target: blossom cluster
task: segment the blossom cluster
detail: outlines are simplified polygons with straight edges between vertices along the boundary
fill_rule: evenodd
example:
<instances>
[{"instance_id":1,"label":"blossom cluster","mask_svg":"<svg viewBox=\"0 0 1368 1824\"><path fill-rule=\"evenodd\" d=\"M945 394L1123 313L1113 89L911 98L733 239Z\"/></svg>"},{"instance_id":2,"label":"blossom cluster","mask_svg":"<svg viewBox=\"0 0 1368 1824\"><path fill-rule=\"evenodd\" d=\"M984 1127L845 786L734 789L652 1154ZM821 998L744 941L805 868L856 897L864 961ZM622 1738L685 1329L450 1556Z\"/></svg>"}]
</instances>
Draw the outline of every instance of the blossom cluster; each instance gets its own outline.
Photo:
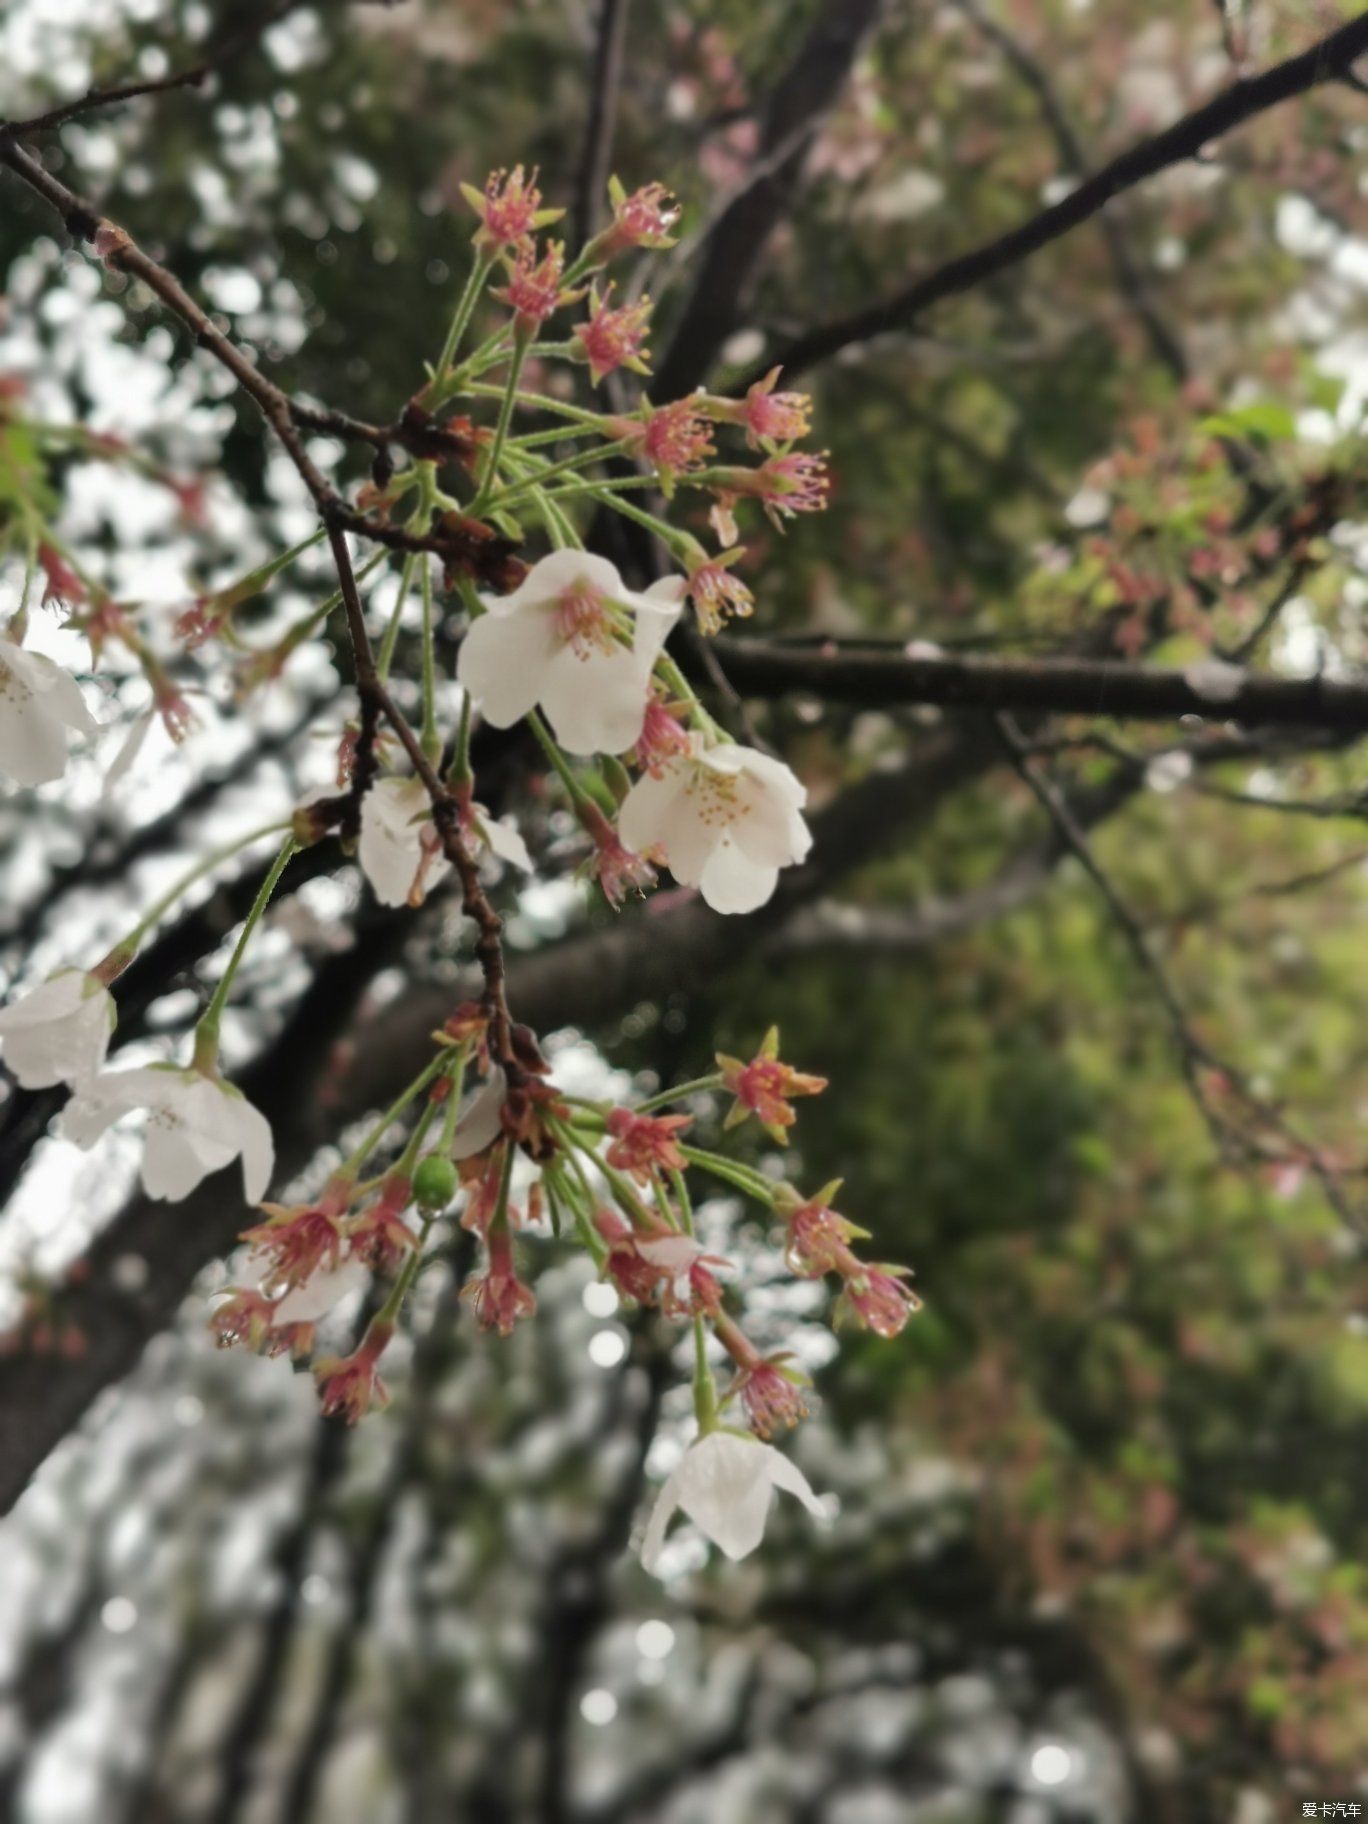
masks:
<instances>
[{"instance_id":1,"label":"blossom cluster","mask_svg":"<svg viewBox=\"0 0 1368 1824\"><path fill-rule=\"evenodd\" d=\"M671 246L679 210L661 184L610 188L611 220L573 259L546 232L561 218L522 166L464 191L475 218L470 271L439 358L397 422L394 446L347 510L379 547L357 573L361 581L398 569L397 599L373 664L380 691L392 680L407 601L421 597L420 730L366 708L337 733L337 778L276 823L200 860L99 962L63 969L0 1011L0 1053L25 1087L71 1086L59 1131L84 1148L135 1111L146 1117L141 1179L149 1197L177 1200L235 1161L261 1218L243 1231L245 1271L210 1320L218 1340L311 1364L324 1410L354 1421L387 1398L381 1366L424 1261L450 1223L478 1236L482 1263L461 1294L480 1326L506 1336L536 1308L522 1272L524 1232L542 1226L584 1248L622 1298L695 1330L698 1439L667 1487L646 1539L652 1561L676 1504L733 1556L755 1545L775 1486L815 1502L803 1478L767 1441L806 1413L805 1380L787 1355L761 1355L739 1325L731 1266L695 1237L688 1176L701 1170L754 1199L783 1231L787 1261L800 1276L838 1275L841 1315L892 1336L916 1305L898 1270L861 1263L853 1224L749 1165L691 1144L694 1112L663 1112L686 1092L627 1108L580 1102L555 1086L533 1036L512 1023L489 971L484 999L456 1007L419 1078L307 1202L267 1203L275 1152L269 1122L220 1071L218 1030L238 966L281 878L299 848L340 836L383 905L412 908L454 885L490 944L498 938L485 894L507 868L530 873L536 861L515 822L480 803L470 751L473 727L527 725L582 836L583 869L614 908L653 885L661 868L720 915L755 911L811 849L804 782L782 760L730 738L667 651L671 634L689 611L705 636L752 609L736 515L755 502L776 528L827 503L826 458L795 447L809 432L810 402L770 373L737 397L700 391L667 403L619 395L626 375L649 384L651 301L608 273L627 253ZM99 734L81 683L27 643L34 609L54 604L89 642L93 668L118 643L147 677L149 709L179 740L194 722L177 667L226 662L242 695L265 688L350 599L346 584L265 647L249 639L255 608L324 535L323 528L169 617L180 658L168 658L153 611L111 598L48 523L36 475L23 526L24 589L0 644L0 770L29 788L61 777L69 739ZM117 978L193 881L273 832L281 845L194 1035L188 1062L108 1070ZM748 1119L784 1145L798 1098L825 1086L781 1061L774 1032L748 1062L726 1057L687 1093L730 1093L728 1128ZM618 514L651 535L666 572L640 586L583 543L592 514ZM24 419L18 390L0 393L0 434L27 452L83 438L87 455L140 462L117 440ZM342 1355L318 1346L319 1326L372 1281L384 1291L360 1338ZM462 709L455 729L439 727L437 678L453 661ZM591 389L614 381L610 410L570 402L585 375ZM190 516L203 510L201 491L154 470ZM718 1392L708 1350L730 1363L731 1384ZM674 517L695 493L703 510L690 530ZM552 318L577 313L563 340L549 339Z\"/></svg>"}]
</instances>

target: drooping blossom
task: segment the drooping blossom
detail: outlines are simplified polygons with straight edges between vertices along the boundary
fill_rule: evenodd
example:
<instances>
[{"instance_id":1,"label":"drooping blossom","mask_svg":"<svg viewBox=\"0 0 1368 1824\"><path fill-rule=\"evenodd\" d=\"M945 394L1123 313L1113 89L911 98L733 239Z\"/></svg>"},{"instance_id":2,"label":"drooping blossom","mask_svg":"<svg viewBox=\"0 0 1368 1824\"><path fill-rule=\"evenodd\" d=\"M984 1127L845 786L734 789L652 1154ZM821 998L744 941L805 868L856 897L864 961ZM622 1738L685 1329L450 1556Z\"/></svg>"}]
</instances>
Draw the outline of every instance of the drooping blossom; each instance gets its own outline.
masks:
<instances>
[{"instance_id":1,"label":"drooping blossom","mask_svg":"<svg viewBox=\"0 0 1368 1824\"><path fill-rule=\"evenodd\" d=\"M610 285L601 296L596 290L591 292L589 318L571 333L589 367L593 383L598 384L609 374L621 368L643 375L650 372L645 347L652 305L648 296L628 305L609 307L608 298L612 290Z\"/></svg>"},{"instance_id":2,"label":"drooping blossom","mask_svg":"<svg viewBox=\"0 0 1368 1824\"><path fill-rule=\"evenodd\" d=\"M651 1116L639 1114L624 1108L614 1108L608 1114L606 1124L612 1142L605 1155L608 1165L629 1174L644 1183L649 1182L653 1171L685 1171L687 1163L679 1149L677 1136L692 1125L693 1117L686 1115Z\"/></svg>"},{"instance_id":3,"label":"drooping blossom","mask_svg":"<svg viewBox=\"0 0 1368 1824\"><path fill-rule=\"evenodd\" d=\"M460 1297L470 1304L477 1320L483 1328L496 1330L501 1337L510 1335L517 1322L533 1314L536 1306L535 1296L518 1278L513 1258L511 1235L506 1226L491 1228L487 1236L488 1258L486 1273L469 1281L462 1289Z\"/></svg>"},{"instance_id":4,"label":"drooping blossom","mask_svg":"<svg viewBox=\"0 0 1368 1824\"><path fill-rule=\"evenodd\" d=\"M666 764L673 758L691 753L689 732L658 694L653 693L647 703L641 733L633 751L633 758L638 766L655 777L661 777Z\"/></svg>"},{"instance_id":5,"label":"drooping blossom","mask_svg":"<svg viewBox=\"0 0 1368 1824\"><path fill-rule=\"evenodd\" d=\"M713 1270L730 1266L723 1257L708 1254L694 1237L683 1233L668 1233L638 1239L638 1251L647 1262L657 1268L669 1280L665 1307L675 1315L715 1315L722 1307L722 1288Z\"/></svg>"},{"instance_id":6,"label":"drooping blossom","mask_svg":"<svg viewBox=\"0 0 1368 1824\"><path fill-rule=\"evenodd\" d=\"M689 591L702 632L707 635L717 634L729 616L745 619L754 611L754 597L747 585L734 575L731 567L744 553L741 547L736 547L700 564L690 571Z\"/></svg>"},{"instance_id":7,"label":"drooping blossom","mask_svg":"<svg viewBox=\"0 0 1368 1824\"><path fill-rule=\"evenodd\" d=\"M807 791L788 766L755 750L727 742L709 747L697 733L691 736L689 755L662 763L657 773L644 775L633 786L620 810L619 827L623 840L638 851L659 848L678 882L699 888L705 901L717 912L740 913L755 910L772 896L782 867L805 860L812 840L801 813Z\"/></svg>"},{"instance_id":8,"label":"drooping blossom","mask_svg":"<svg viewBox=\"0 0 1368 1824\"><path fill-rule=\"evenodd\" d=\"M847 1278L837 1303L835 1316L837 1323L851 1317L861 1326L884 1338L892 1338L901 1332L911 1315L921 1307L921 1301L903 1279L907 1269L899 1267L862 1267L861 1271Z\"/></svg>"},{"instance_id":9,"label":"drooping blossom","mask_svg":"<svg viewBox=\"0 0 1368 1824\"><path fill-rule=\"evenodd\" d=\"M246 1199L255 1204L263 1198L275 1162L271 1128L265 1117L232 1085L192 1069L155 1065L136 1069L103 1073L79 1085L61 1117L61 1134L87 1149L124 1115L140 1109L148 1112L141 1176L146 1194L155 1199L182 1200L206 1177L240 1158Z\"/></svg>"},{"instance_id":10,"label":"drooping blossom","mask_svg":"<svg viewBox=\"0 0 1368 1824\"><path fill-rule=\"evenodd\" d=\"M737 1390L751 1427L758 1437L768 1440L776 1430L793 1428L809 1411L800 1377L769 1359L758 1358L740 1372Z\"/></svg>"},{"instance_id":11,"label":"drooping blossom","mask_svg":"<svg viewBox=\"0 0 1368 1824\"><path fill-rule=\"evenodd\" d=\"M817 1519L826 1519L824 1508L801 1471L774 1447L727 1430L714 1430L695 1440L667 1480L655 1502L641 1547L642 1566L653 1573L657 1568L670 1521L679 1509L731 1560L742 1559L760 1545L776 1489L794 1494Z\"/></svg>"},{"instance_id":12,"label":"drooping blossom","mask_svg":"<svg viewBox=\"0 0 1368 1824\"><path fill-rule=\"evenodd\" d=\"M614 908L620 907L629 892L645 893L656 883L656 870L648 858L630 849L623 843L616 826L591 802L580 808L580 819L593 841L593 851L584 869L596 878L606 898Z\"/></svg>"},{"instance_id":13,"label":"drooping blossom","mask_svg":"<svg viewBox=\"0 0 1368 1824\"><path fill-rule=\"evenodd\" d=\"M374 1406L380 1410L390 1402L388 1390L378 1373L378 1364L393 1335L393 1325L373 1318L359 1346L346 1357L326 1356L315 1360L313 1370L324 1416L341 1415L348 1424L356 1424Z\"/></svg>"},{"instance_id":14,"label":"drooping blossom","mask_svg":"<svg viewBox=\"0 0 1368 1824\"><path fill-rule=\"evenodd\" d=\"M349 1220L347 1227L348 1241L354 1254L381 1272L392 1272L406 1254L416 1245L417 1236L404 1220L404 1212L412 1201L412 1183L404 1174L395 1171L386 1176L375 1199Z\"/></svg>"},{"instance_id":15,"label":"drooping blossom","mask_svg":"<svg viewBox=\"0 0 1368 1824\"><path fill-rule=\"evenodd\" d=\"M540 704L561 745L573 754L623 753L642 735L651 671L681 611L683 578L665 578L640 595L629 590L610 561L568 548L540 558L517 589L505 597L480 597L486 611L465 636L458 662L458 677L493 727L508 728Z\"/></svg>"},{"instance_id":16,"label":"drooping blossom","mask_svg":"<svg viewBox=\"0 0 1368 1824\"><path fill-rule=\"evenodd\" d=\"M87 588L63 554L50 544L42 541L37 550L37 562L44 575L44 588L41 602L46 606L55 600L71 608L87 600Z\"/></svg>"},{"instance_id":17,"label":"drooping blossom","mask_svg":"<svg viewBox=\"0 0 1368 1824\"><path fill-rule=\"evenodd\" d=\"M334 1270L341 1260L345 1239L344 1220L351 1200L352 1184L340 1176L327 1185L314 1202L296 1205L262 1204L267 1220L243 1231L240 1238L252 1248L251 1263L263 1287L275 1295L300 1287L318 1273Z\"/></svg>"},{"instance_id":18,"label":"drooping blossom","mask_svg":"<svg viewBox=\"0 0 1368 1824\"><path fill-rule=\"evenodd\" d=\"M462 195L481 220L473 238L476 246L487 252L514 250L529 246L536 231L557 221L564 215L564 209L543 209L535 168L528 176L520 163L510 173L502 170L491 173L482 192L466 182L461 184Z\"/></svg>"},{"instance_id":19,"label":"drooping blossom","mask_svg":"<svg viewBox=\"0 0 1368 1824\"><path fill-rule=\"evenodd\" d=\"M787 1130L797 1119L790 1098L820 1094L827 1086L827 1079L798 1071L778 1058L779 1035L777 1027L770 1028L757 1055L747 1063L720 1053L716 1057L726 1087L736 1098L723 1126L729 1130L753 1114L776 1144L787 1145Z\"/></svg>"},{"instance_id":20,"label":"drooping blossom","mask_svg":"<svg viewBox=\"0 0 1368 1824\"><path fill-rule=\"evenodd\" d=\"M600 1207L593 1214L594 1227L607 1245L602 1271L614 1284L621 1295L641 1305L654 1304L668 1276L660 1266L646 1259L639 1250L637 1234L625 1219L614 1209Z\"/></svg>"},{"instance_id":21,"label":"drooping blossom","mask_svg":"<svg viewBox=\"0 0 1368 1824\"><path fill-rule=\"evenodd\" d=\"M795 1201L792 1207L781 1208L787 1225L786 1262L792 1271L803 1277L820 1277L830 1273L846 1274L862 1269L850 1246L851 1241L867 1237L868 1233L837 1213L830 1204L840 1186L838 1180L806 1201Z\"/></svg>"},{"instance_id":22,"label":"drooping blossom","mask_svg":"<svg viewBox=\"0 0 1368 1824\"><path fill-rule=\"evenodd\" d=\"M49 1087L59 1082L78 1083L102 1069L116 1021L115 1003L106 986L95 974L69 968L58 973L0 1011L0 1054L20 1085L30 1089Z\"/></svg>"},{"instance_id":23,"label":"drooping blossom","mask_svg":"<svg viewBox=\"0 0 1368 1824\"><path fill-rule=\"evenodd\" d=\"M23 787L39 786L61 777L66 767L68 731L90 736L99 731L75 680L49 657L24 649L11 640L0 635L0 769Z\"/></svg>"}]
</instances>

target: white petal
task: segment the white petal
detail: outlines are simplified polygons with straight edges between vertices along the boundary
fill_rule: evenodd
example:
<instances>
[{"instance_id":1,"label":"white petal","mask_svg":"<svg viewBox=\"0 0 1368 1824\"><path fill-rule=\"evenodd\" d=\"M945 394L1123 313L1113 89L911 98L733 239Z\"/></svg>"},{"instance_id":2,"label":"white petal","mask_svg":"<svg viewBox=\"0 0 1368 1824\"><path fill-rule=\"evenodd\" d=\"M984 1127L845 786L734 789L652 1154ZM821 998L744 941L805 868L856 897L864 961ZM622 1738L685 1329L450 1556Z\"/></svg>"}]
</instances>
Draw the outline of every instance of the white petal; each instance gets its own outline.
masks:
<instances>
[{"instance_id":1,"label":"white petal","mask_svg":"<svg viewBox=\"0 0 1368 1824\"><path fill-rule=\"evenodd\" d=\"M504 1071L499 1065L493 1065L487 1080L466 1098L456 1123L450 1157L459 1161L483 1151L497 1138L502 1129L502 1109L507 1093L507 1083Z\"/></svg>"},{"instance_id":2,"label":"white petal","mask_svg":"<svg viewBox=\"0 0 1368 1824\"><path fill-rule=\"evenodd\" d=\"M677 763L666 768L659 777L646 772L633 784L622 804L619 815L619 834L625 845L639 853L660 842L665 825L671 818L674 801L687 787L689 775L686 765Z\"/></svg>"},{"instance_id":3,"label":"white petal","mask_svg":"<svg viewBox=\"0 0 1368 1824\"><path fill-rule=\"evenodd\" d=\"M644 1569L651 1573L655 1572L664 1544L665 1536L670 1521L680 1505L681 1464L665 1482L654 1504L641 1545L640 1554Z\"/></svg>"},{"instance_id":4,"label":"white petal","mask_svg":"<svg viewBox=\"0 0 1368 1824\"><path fill-rule=\"evenodd\" d=\"M797 814L787 800L749 778L743 778L737 789L742 811L731 827L730 834L738 849L752 862L765 867L781 867L793 861L794 818Z\"/></svg>"},{"instance_id":5,"label":"white petal","mask_svg":"<svg viewBox=\"0 0 1368 1824\"><path fill-rule=\"evenodd\" d=\"M696 1240L686 1235L677 1235L639 1242L636 1251L650 1263L671 1274L678 1274L686 1271L705 1251Z\"/></svg>"},{"instance_id":6,"label":"white petal","mask_svg":"<svg viewBox=\"0 0 1368 1824\"><path fill-rule=\"evenodd\" d=\"M533 565L519 587L504 597L480 596L481 603L489 613L497 616L543 604L558 597L566 590L582 583L615 600L630 599L619 572L609 560L593 554L567 548L548 554Z\"/></svg>"},{"instance_id":7,"label":"white petal","mask_svg":"<svg viewBox=\"0 0 1368 1824\"><path fill-rule=\"evenodd\" d=\"M265 1196L274 1167L275 1152L272 1130L266 1117L243 1096L228 1096L234 1112L232 1118L236 1131L236 1143L241 1155L244 1190L247 1201L255 1205Z\"/></svg>"},{"instance_id":8,"label":"white petal","mask_svg":"<svg viewBox=\"0 0 1368 1824\"><path fill-rule=\"evenodd\" d=\"M178 1074L150 1067L106 1072L80 1085L62 1112L58 1130L63 1137L88 1150L118 1119L136 1109L157 1106L163 1103L163 1087Z\"/></svg>"},{"instance_id":9,"label":"white petal","mask_svg":"<svg viewBox=\"0 0 1368 1824\"><path fill-rule=\"evenodd\" d=\"M668 637L682 614L685 583L683 578L671 577L655 583L637 603L633 651L648 675L659 658Z\"/></svg>"},{"instance_id":10,"label":"white petal","mask_svg":"<svg viewBox=\"0 0 1368 1824\"><path fill-rule=\"evenodd\" d=\"M333 1270L316 1272L303 1284L286 1295L276 1309L274 1321L277 1325L313 1322L333 1309L347 1297L365 1285L369 1277L369 1270L362 1261L350 1257Z\"/></svg>"},{"instance_id":11,"label":"white petal","mask_svg":"<svg viewBox=\"0 0 1368 1824\"><path fill-rule=\"evenodd\" d=\"M45 695L45 706L73 731L87 735L98 733L100 726L88 708L79 684L60 666L43 655L34 654L30 657L42 670L45 680L37 686Z\"/></svg>"},{"instance_id":12,"label":"white petal","mask_svg":"<svg viewBox=\"0 0 1368 1824\"><path fill-rule=\"evenodd\" d=\"M491 853L500 860L528 872L532 871L532 861L524 839L513 824L505 820L495 820L481 814L480 825Z\"/></svg>"},{"instance_id":13,"label":"white petal","mask_svg":"<svg viewBox=\"0 0 1368 1824\"><path fill-rule=\"evenodd\" d=\"M21 1000L0 1011L0 1045L6 1062L21 1086L41 1089L59 1082L76 1082L94 1075L103 1065L114 1024L114 1001L106 989L91 976L74 968L49 979Z\"/></svg>"},{"instance_id":14,"label":"white petal","mask_svg":"<svg viewBox=\"0 0 1368 1824\"><path fill-rule=\"evenodd\" d=\"M612 652L580 657L572 646L563 644L543 673L540 692L541 705L561 745L571 754L621 753L635 745L642 732L649 693L649 666L634 652L616 646Z\"/></svg>"},{"instance_id":15,"label":"white petal","mask_svg":"<svg viewBox=\"0 0 1368 1824\"><path fill-rule=\"evenodd\" d=\"M728 1432L710 1433L691 1447L684 1460L681 1506L700 1529L733 1561L749 1554L761 1541L772 1498L772 1480L764 1453L770 1448Z\"/></svg>"},{"instance_id":16,"label":"white petal","mask_svg":"<svg viewBox=\"0 0 1368 1824\"><path fill-rule=\"evenodd\" d=\"M22 787L35 787L60 778L65 770L67 754L65 733L60 722L42 710L30 695L0 697L0 769ZM0 673L0 689L5 684Z\"/></svg>"},{"instance_id":17,"label":"white petal","mask_svg":"<svg viewBox=\"0 0 1368 1824\"><path fill-rule=\"evenodd\" d=\"M187 1197L216 1166L203 1157L204 1150L187 1130L180 1127L162 1125L154 1119L148 1129L142 1166L142 1182L148 1196L157 1200L179 1201Z\"/></svg>"},{"instance_id":18,"label":"white petal","mask_svg":"<svg viewBox=\"0 0 1368 1824\"><path fill-rule=\"evenodd\" d=\"M774 792L799 809L807 803L807 788L787 764L772 756L755 749L737 746L736 751L743 756L743 770L768 790Z\"/></svg>"},{"instance_id":19,"label":"white petal","mask_svg":"<svg viewBox=\"0 0 1368 1824\"><path fill-rule=\"evenodd\" d=\"M729 915L747 914L767 903L774 893L778 879L779 868L758 865L749 859L727 835L717 843L703 870L697 884L706 903L716 912Z\"/></svg>"},{"instance_id":20,"label":"white petal","mask_svg":"<svg viewBox=\"0 0 1368 1824\"><path fill-rule=\"evenodd\" d=\"M423 835L429 821L424 814L430 803L422 780L394 777L378 780L364 798L357 856L380 904L393 907L405 905L424 856ZM424 876L427 886L435 884L450 868L445 855L435 854Z\"/></svg>"},{"instance_id":21,"label":"white petal","mask_svg":"<svg viewBox=\"0 0 1368 1824\"><path fill-rule=\"evenodd\" d=\"M490 613L475 622L462 641L457 664L457 681L469 692L487 722L498 728L511 727L532 709L540 697L547 669L561 645L551 613L536 604L513 613Z\"/></svg>"},{"instance_id":22,"label":"white petal","mask_svg":"<svg viewBox=\"0 0 1368 1824\"><path fill-rule=\"evenodd\" d=\"M801 1470L788 1458L772 1446L763 1446L770 1453L769 1474L774 1487L795 1495L812 1515L825 1523L830 1517L823 1503L813 1490Z\"/></svg>"}]
</instances>

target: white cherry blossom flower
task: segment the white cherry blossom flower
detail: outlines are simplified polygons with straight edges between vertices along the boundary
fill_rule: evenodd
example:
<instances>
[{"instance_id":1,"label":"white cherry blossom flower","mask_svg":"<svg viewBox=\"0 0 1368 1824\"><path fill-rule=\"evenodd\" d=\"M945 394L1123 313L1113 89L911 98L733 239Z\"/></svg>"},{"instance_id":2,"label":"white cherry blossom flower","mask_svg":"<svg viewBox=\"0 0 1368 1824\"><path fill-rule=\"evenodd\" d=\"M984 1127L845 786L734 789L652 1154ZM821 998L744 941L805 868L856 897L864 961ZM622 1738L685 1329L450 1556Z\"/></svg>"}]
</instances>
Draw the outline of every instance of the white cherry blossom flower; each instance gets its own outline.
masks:
<instances>
[{"instance_id":1,"label":"white cherry blossom flower","mask_svg":"<svg viewBox=\"0 0 1368 1824\"><path fill-rule=\"evenodd\" d=\"M800 811L806 800L806 789L787 765L753 749L727 742L708 747L699 733L692 734L689 754L669 757L635 783L621 806L619 829L623 840L637 852L662 852L677 882L698 888L709 906L721 913L746 913L767 902L774 892L780 868L806 859L812 838Z\"/></svg>"},{"instance_id":2,"label":"white cherry blossom flower","mask_svg":"<svg viewBox=\"0 0 1368 1824\"><path fill-rule=\"evenodd\" d=\"M448 872L451 865L442 850L426 786L418 777L385 777L374 783L363 801L358 852L361 865L380 902L386 906L420 905L429 889ZM471 804L461 818L467 841L483 842L497 859L529 872L532 864L523 838L511 824L493 819L479 804Z\"/></svg>"},{"instance_id":3,"label":"white cherry blossom flower","mask_svg":"<svg viewBox=\"0 0 1368 1824\"><path fill-rule=\"evenodd\" d=\"M106 986L93 975L73 968L59 972L0 1012L0 1051L19 1084L28 1090L49 1087L60 1082L77 1083L101 1070L116 1021L115 1003Z\"/></svg>"},{"instance_id":4,"label":"white cherry blossom flower","mask_svg":"<svg viewBox=\"0 0 1368 1824\"><path fill-rule=\"evenodd\" d=\"M503 597L480 597L486 611L465 636L458 659L458 678L494 727L510 727L539 704L561 745L572 754L623 753L633 746L643 731L651 672L682 609L686 580L678 576L660 580L643 593L629 591L614 565L602 557L570 549L553 552L535 563L518 589Z\"/></svg>"},{"instance_id":5,"label":"white cherry blossom flower","mask_svg":"<svg viewBox=\"0 0 1368 1824\"><path fill-rule=\"evenodd\" d=\"M189 1195L202 1179L241 1157L246 1200L257 1204L265 1194L274 1164L273 1138L266 1118L232 1086L193 1070L166 1065L103 1073L80 1084L61 1117L61 1134L87 1150L118 1120L139 1108L149 1111L141 1176L145 1192L154 1199L179 1200Z\"/></svg>"},{"instance_id":6,"label":"white cherry blossom flower","mask_svg":"<svg viewBox=\"0 0 1368 1824\"><path fill-rule=\"evenodd\" d=\"M695 1440L663 1486L651 1514L641 1548L642 1563L648 1571L656 1571L670 1520L679 1508L732 1560L742 1559L760 1544L776 1488L794 1494L816 1518L826 1519L825 1509L799 1468L774 1447L731 1431L715 1430Z\"/></svg>"},{"instance_id":7,"label":"white cherry blossom flower","mask_svg":"<svg viewBox=\"0 0 1368 1824\"><path fill-rule=\"evenodd\" d=\"M77 682L55 662L0 635L0 773L7 773L22 787L38 786L61 777L66 767L68 730L93 735L99 726L87 708Z\"/></svg>"}]
</instances>

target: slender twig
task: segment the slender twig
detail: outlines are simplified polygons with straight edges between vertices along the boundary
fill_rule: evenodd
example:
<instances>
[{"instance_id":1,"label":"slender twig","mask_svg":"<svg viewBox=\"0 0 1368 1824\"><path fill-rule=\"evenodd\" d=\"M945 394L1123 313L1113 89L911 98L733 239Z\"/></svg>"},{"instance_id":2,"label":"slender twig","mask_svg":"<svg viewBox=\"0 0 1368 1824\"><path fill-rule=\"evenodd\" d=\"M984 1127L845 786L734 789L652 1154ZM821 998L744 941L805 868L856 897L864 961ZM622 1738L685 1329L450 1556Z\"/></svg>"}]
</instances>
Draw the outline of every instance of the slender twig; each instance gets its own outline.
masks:
<instances>
[{"instance_id":1,"label":"slender twig","mask_svg":"<svg viewBox=\"0 0 1368 1824\"><path fill-rule=\"evenodd\" d=\"M589 110L584 145L577 178L574 216L577 244L585 245L597 229L602 199L610 172L619 93L621 84L629 0L600 0L589 94Z\"/></svg>"},{"instance_id":2,"label":"slender twig","mask_svg":"<svg viewBox=\"0 0 1368 1824\"><path fill-rule=\"evenodd\" d=\"M1194 1031L1181 999L1146 930L1099 861L1066 799L1031 758L1027 745L1010 717L1000 713L993 720L1015 770L1050 818L1063 844L1092 881L1153 991L1166 1018L1185 1083L1222 1156L1262 1162L1290 1156L1309 1167L1339 1217L1360 1233L1368 1232L1363 1216L1345 1197L1340 1175L1320 1148L1306 1138L1270 1100L1257 1092L1242 1069L1220 1056ZM1259 1132L1230 1118L1219 1102L1229 1099ZM1273 1151L1263 1135L1281 1140L1284 1151Z\"/></svg>"},{"instance_id":3,"label":"slender twig","mask_svg":"<svg viewBox=\"0 0 1368 1824\"><path fill-rule=\"evenodd\" d=\"M972 289L1016 265L1094 216L1117 196L1176 164L1200 157L1213 142L1267 110L1332 81L1339 81L1368 50L1367 10L1299 55L1249 78L1241 78L1166 129L1137 142L1085 179L1068 195L1002 235L938 267L879 302L805 332L766 357L765 367L778 363L791 375L852 346L912 325L933 305ZM759 375L759 369L736 382L741 390Z\"/></svg>"}]
</instances>

